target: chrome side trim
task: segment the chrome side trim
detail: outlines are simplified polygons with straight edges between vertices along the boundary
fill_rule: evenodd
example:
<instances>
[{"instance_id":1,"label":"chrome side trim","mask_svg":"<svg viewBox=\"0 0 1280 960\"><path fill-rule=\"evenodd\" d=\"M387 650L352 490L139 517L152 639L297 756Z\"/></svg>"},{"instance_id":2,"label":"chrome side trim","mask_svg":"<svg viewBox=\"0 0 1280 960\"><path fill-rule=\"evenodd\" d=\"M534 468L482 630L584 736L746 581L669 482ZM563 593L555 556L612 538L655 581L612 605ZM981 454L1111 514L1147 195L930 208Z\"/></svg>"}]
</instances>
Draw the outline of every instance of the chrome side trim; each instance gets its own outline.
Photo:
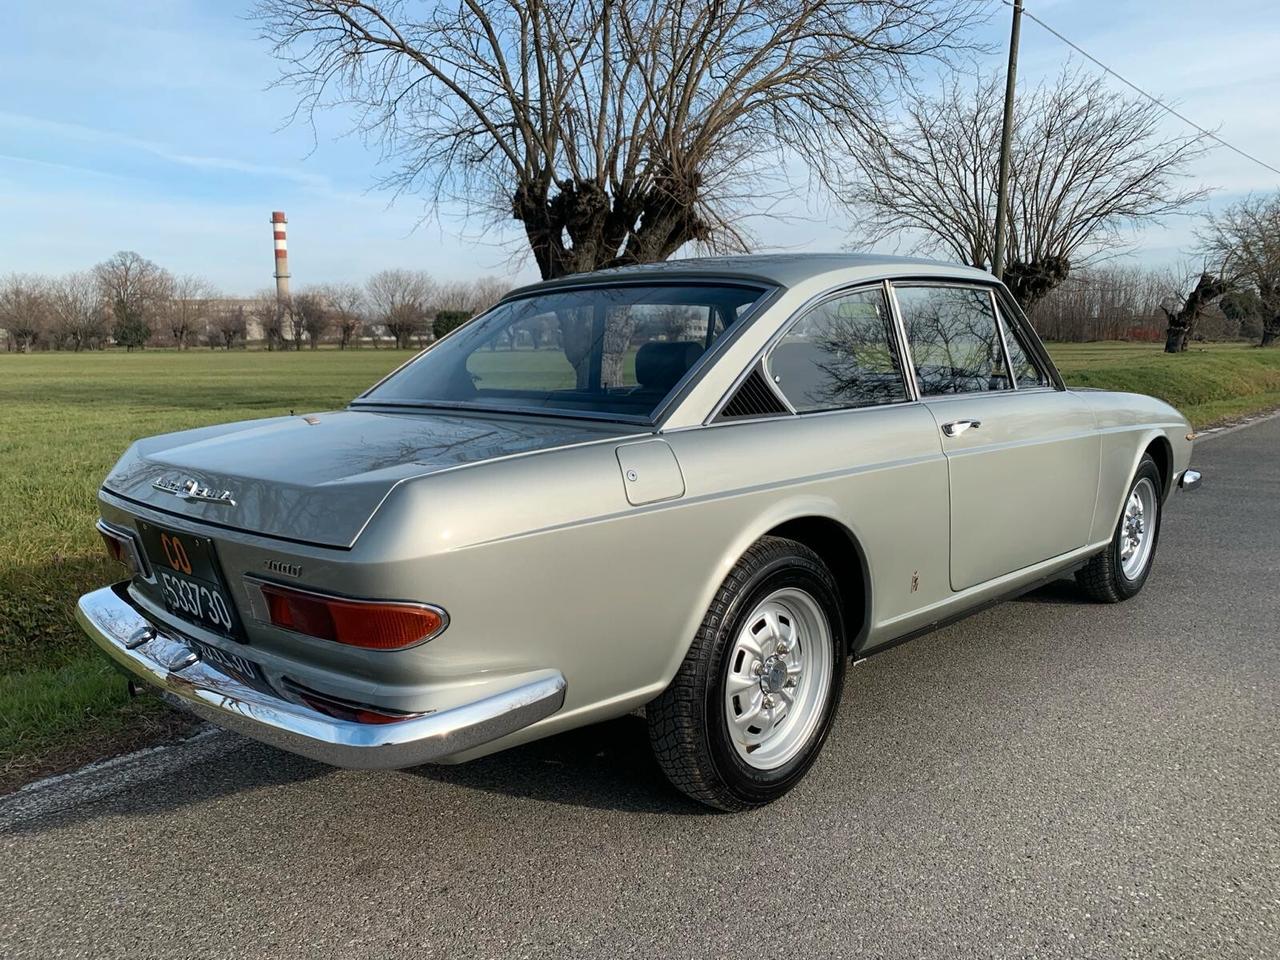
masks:
<instances>
[{"instance_id":1,"label":"chrome side trim","mask_svg":"<svg viewBox=\"0 0 1280 960\"><path fill-rule=\"evenodd\" d=\"M338 719L246 685L207 661L184 639L148 622L126 597L123 584L92 591L79 599L76 614L81 627L116 664L154 686L164 699L222 727L282 749L332 765L356 769L390 769L408 767L439 760L511 734L557 712L564 703L566 684L561 672L549 669L515 677L510 688L483 698L394 723L368 724Z\"/></svg>"},{"instance_id":2,"label":"chrome side trim","mask_svg":"<svg viewBox=\"0 0 1280 960\"><path fill-rule=\"evenodd\" d=\"M1180 489L1188 491L1197 489L1201 484L1202 476L1199 471L1192 469L1187 469L1182 474L1177 485Z\"/></svg>"}]
</instances>

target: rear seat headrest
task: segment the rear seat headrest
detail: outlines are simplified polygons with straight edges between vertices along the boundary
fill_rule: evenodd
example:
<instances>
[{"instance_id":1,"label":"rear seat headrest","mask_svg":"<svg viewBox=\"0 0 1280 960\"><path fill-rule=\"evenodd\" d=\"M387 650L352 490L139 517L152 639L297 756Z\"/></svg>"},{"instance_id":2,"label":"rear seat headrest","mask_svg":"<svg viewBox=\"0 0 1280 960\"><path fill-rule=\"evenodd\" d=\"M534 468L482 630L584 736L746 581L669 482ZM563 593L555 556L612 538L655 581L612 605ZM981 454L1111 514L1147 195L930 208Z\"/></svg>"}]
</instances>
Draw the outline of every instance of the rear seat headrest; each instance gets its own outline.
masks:
<instances>
[{"instance_id":1,"label":"rear seat headrest","mask_svg":"<svg viewBox=\"0 0 1280 960\"><path fill-rule=\"evenodd\" d=\"M703 345L693 341L662 342L656 341L644 344L636 354L636 379L644 389L668 391L678 382L703 353Z\"/></svg>"}]
</instances>

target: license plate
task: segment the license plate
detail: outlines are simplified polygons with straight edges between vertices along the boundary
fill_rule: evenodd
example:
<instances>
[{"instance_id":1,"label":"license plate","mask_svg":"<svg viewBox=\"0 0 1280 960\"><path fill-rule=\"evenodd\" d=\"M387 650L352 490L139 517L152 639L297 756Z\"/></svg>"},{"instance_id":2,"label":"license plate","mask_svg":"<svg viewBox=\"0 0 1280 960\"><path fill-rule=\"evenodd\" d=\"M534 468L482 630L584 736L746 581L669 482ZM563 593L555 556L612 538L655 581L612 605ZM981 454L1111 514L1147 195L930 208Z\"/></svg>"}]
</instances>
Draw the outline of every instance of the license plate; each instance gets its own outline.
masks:
<instances>
[{"instance_id":1,"label":"license plate","mask_svg":"<svg viewBox=\"0 0 1280 960\"><path fill-rule=\"evenodd\" d=\"M146 553L156 577L167 610L176 617L199 625L228 638L238 639L242 636L241 625L217 565L212 541L207 538L174 531L140 521L138 527Z\"/></svg>"},{"instance_id":2,"label":"license plate","mask_svg":"<svg viewBox=\"0 0 1280 960\"><path fill-rule=\"evenodd\" d=\"M221 649L187 636L184 641L194 646L201 656L201 660L247 685L266 692L275 694L258 664L247 658Z\"/></svg>"}]
</instances>

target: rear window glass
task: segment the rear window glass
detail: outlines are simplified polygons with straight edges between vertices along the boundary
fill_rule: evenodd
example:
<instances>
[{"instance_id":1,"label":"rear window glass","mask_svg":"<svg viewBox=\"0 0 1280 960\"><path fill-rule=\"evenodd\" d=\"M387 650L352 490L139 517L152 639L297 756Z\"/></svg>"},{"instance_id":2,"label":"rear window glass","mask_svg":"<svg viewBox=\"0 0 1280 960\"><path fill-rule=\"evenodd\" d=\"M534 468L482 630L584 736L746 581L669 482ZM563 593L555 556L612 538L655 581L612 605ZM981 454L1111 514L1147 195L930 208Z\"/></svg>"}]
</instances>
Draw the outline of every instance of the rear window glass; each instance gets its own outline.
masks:
<instances>
[{"instance_id":1,"label":"rear window glass","mask_svg":"<svg viewBox=\"0 0 1280 960\"><path fill-rule=\"evenodd\" d=\"M512 300L473 320L361 398L365 402L461 405L483 409L546 410L649 419L699 358L763 296L764 288L746 285L701 283L581 287Z\"/></svg>"}]
</instances>

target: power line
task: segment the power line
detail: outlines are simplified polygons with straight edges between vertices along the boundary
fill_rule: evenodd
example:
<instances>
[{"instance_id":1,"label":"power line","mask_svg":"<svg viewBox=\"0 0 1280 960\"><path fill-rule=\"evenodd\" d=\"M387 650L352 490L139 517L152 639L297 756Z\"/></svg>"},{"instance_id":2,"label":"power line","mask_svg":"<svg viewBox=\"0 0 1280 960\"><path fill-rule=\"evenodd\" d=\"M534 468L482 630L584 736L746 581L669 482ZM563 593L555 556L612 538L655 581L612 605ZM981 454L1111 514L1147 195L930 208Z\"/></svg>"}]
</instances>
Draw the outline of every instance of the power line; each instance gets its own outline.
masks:
<instances>
[{"instance_id":1,"label":"power line","mask_svg":"<svg viewBox=\"0 0 1280 960\"><path fill-rule=\"evenodd\" d=\"M1127 86L1199 132L1220 145L1280 176L1280 169L1228 142L1212 131L1203 127L1159 98L1149 93L1080 47L1030 11L1024 8L1023 14L1035 22L1066 45ZM1013 6L1012 0L1000 0L1005 6Z\"/></svg>"}]
</instances>

